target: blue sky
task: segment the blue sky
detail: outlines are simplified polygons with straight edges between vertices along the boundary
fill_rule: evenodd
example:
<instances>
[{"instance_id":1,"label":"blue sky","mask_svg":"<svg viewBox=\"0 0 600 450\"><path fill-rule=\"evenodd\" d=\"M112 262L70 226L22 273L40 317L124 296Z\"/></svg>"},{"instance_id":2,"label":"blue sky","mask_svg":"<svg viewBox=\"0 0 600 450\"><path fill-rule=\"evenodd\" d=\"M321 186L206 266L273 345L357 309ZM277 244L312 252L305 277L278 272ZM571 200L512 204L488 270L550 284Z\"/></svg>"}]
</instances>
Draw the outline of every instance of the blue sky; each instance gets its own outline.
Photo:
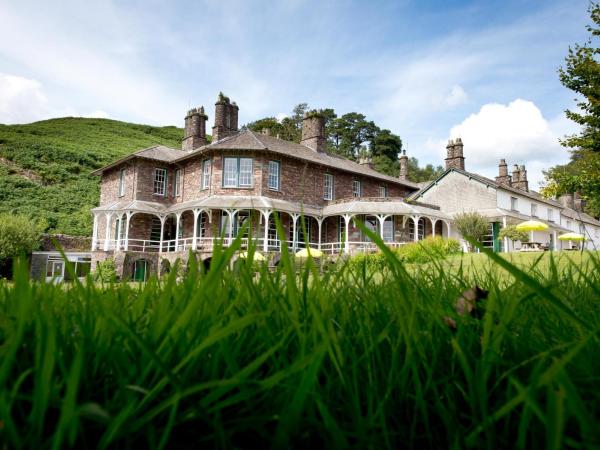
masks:
<instances>
[{"instance_id":1,"label":"blue sky","mask_svg":"<svg viewBox=\"0 0 600 450\"><path fill-rule=\"evenodd\" d=\"M201 1L66 1L56 2L0 0L0 123L21 123L64 115L108 117L133 122L181 126L188 106L205 105L211 121L215 97L221 90L239 104L241 124L261 117L286 115L296 103L307 102L312 107L332 107L340 114L355 110L403 137L408 153L424 163L442 164L445 141L450 137L463 137L468 169L494 176L498 157L506 157L509 163L526 164L534 186L541 178L541 169L568 160L568 153L558 145L557 138L576 129L564 118L563 109L573 106L573 94L560 85L556 71L563 62L569 45L586 40L587 1L301 1L273 2L213 0Z\"/></svg>"}]
</instances>

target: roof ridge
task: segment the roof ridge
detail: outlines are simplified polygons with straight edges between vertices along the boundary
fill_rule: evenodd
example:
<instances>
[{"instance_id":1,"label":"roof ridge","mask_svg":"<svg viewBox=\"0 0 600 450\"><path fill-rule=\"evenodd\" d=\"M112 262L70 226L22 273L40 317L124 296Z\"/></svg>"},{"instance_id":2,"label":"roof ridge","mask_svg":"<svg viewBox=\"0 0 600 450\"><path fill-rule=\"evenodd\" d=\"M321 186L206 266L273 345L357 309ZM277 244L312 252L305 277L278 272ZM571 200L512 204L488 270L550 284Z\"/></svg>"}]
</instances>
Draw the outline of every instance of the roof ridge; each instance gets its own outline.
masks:
<instances>
[{"instance_id":1,"label":"roof ridge","mask_svg":"<svg viewBox=\"0 0 600 450\"><path fill-rule=\"evenodd\" d=\"M255 132L251 130L248 128L247 127L245 131L250 133L253 138L261 145L266 149L270 148L269 147L267 144L260 139L258 137Z\"/></svg>"}]
</instances>

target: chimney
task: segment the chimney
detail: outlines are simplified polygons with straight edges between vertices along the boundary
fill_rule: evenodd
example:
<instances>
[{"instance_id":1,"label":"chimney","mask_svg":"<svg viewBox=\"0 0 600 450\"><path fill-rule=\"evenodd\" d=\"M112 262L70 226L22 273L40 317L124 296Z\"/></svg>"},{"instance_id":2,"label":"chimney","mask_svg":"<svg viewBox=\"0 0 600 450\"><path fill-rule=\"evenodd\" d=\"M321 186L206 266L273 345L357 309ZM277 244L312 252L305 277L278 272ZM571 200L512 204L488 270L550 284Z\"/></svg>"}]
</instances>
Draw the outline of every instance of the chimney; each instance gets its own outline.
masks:
<instances>
[{"instance_id":1,"label":"chimney","mask_svg":"<svg viewBox=\"0 0 600 450\"><path fill-rule=\"evenodd\" d=\"M403 150L401 155L399 159L400 167L399 175L399 179L403 181L408 181L408 158L406 155L406 150Z\"/></svg>"},{"instance_id":2,"label":"chimney","mask_svg":"<svg viewBox=\"0 0 600 450\"><path fill-rule=\"evenodd\" d=\"M206 144L206 121L209 117L205 114L203 106L189 110L184 120L184 137L182 141L182 150L187 151L193 150Z\"/></svg>"},{"instance_id":3,"label":"chimney","mask_svg":"<svg viewBox=\"0 0 600 450\"><path fill-rule=\"evenodd\" d=\"M528 187L527 172L524 165L519 166L515 165L513 170L513 174L512 187L525 191L528 191Z\"/></svg>"},{"instance_id":4,"label":"chimney","mask_svg":"<svg viewBox=\"0 0 600 450\"><path fill-rule=\"evenodd\" d=\"M360 156L358 160L358 164L362 166L366 166L371 169L373 169L373 164L370 156L365 154L361 156Z\"/></svg>"},{"instance_id":5,"label":"chimney","mask_svg":"<svg viewBox=\"0 0 600 450\"><path fill-rule=\"evenodd\" d=\"M446 165L446 169L454 168L464 170L465 168L463 152L463 144L461 138L457 138L455 141L449 140L447 146L447 157L445 160Z\"/></svg>"},{"instance_id":6,"label":"chimney","mask_svg":"<svg viewBox=\"0 0 600 450\"><path fill-rule=\"evenodd\" d=\"M326 152L325 123L325 117L318 110L305 113L302 126L302 137L300 143L301 144L317 152Z\"/></svg>"},{"instance_id":7,"label":"chimney","mask_svg":"<svg viewBox=\"0 0 600 450\"><path fill-rule=\"evenodd\" d=\"M514 164L512 172L512 186L516 188L518 188L518 184L520 180L520 170L518 165Z\"/></svg>"},{"instance_id":8,"label":"chimney","mask_svg":"<svg viewBox=\"0 0 600 450\"><path fill-rule=\"evenodd\" d=\"M574 200L574 194L572 193L566 193L568 194L564 194L559 197L559 202L560 202L562 206L567 207L565 208L575 209Z\"/></svg>"},{"instance_id":9,"label":"chimney","mask_svg":"<svg viewBox=\"0 0 600 450\"><path fill-rule=\"evenodd\" d=\"M579 212L583 212L584 208L584 201L579 194L580 193L575 192L573 195L573 208L574 210Z\"/></svg>"},{"instance_id":10,"label":"chimney","mask_svg":"<svg viewBox=\"0 0 600 450\"><path fill-rule=\"evenodd\" d=\"M235 102L231 103L229 98L220 92L216 103L215 104L215 120L212 132L212 139L214 143L238 131L238 116L239 108Z\"/></svg>"},{"instance_id":11,"label":"chimney","mask_svg":"<svg viewBox=\"0 0 600 450\"><path fill-rule=\"evenodd\" d=\"M507 163L506 163L505 159L501 159L499 165L499 174L496 178L496 182L499 184L508 185L506 186L511 186L511 177L508 173Z\"/></svg>"}]
</instances>

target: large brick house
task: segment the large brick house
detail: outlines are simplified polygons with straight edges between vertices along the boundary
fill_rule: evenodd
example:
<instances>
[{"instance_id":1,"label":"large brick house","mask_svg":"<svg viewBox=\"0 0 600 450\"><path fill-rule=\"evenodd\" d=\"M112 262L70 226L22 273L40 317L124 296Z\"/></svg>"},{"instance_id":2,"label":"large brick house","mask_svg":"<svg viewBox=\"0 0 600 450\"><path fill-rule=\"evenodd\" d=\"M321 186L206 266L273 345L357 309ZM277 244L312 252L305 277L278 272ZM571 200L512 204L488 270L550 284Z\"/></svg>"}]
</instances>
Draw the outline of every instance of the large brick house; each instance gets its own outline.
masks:
<instances>
[{"instance_id":1,"label":"large brick house","mask_svg":"<svg viewBox=\"0 0 600 450\"><path fill-rule=\"evenodd\" d=\"M141 272L156 271L162 260L186 259L191 249L203 260L210 259L215 239L224 238L225 246L244 229L249 229L260 251L277 253L284 241L294 250L307 245L329 254L355 252L374 248L353 221L358 217L371 229L378 232L389 245L395 246L433 234L447 236L451 233L450 216L435 206L406 200L419 187L406 179L407 156L402 156L400 178L392 177L375 171L367 159L358 163L326 152L323 117L316 113L308 113L303 120L302 139L299 144L270 136L268 132L258 133L246 129L238 131L238 106L220 94L215 107L215 120L210 145L206 138L206 115L203 108L191 109L186 116L182 150L156 146L138 151L96 171L102 177L100 205L92 210L94 217L92 252L92 267L107 257L114 257L121 277L139 277ZM285 235L277 235L275 212L281 221Z\"/></svg>"},{"instance_id":2,"label":"large brick house","mask_svg":"<svg viewBox=\"0 0 600 450\"><path fill-rule=\"evenodd\" d=\"M446 171L432 183L422 188L407 179L407 155L400 155L400 177L392 177L375 171L367 159L356 162L326 152L323 117L314 111L303 118L301 143L289 142L270 135L267 131L238 130L238 106L221 94L216 103L211 144L206 139L206 115L202 107L190 110L185 118L184 136L181 150L158 145L138 151L96 171L101 177L100 205L93 209L92 271L98 261L113 257L121 278L143 278L149 273L159 271L162 261L186 260L191 249L203 261L210 261L215 239L227 245L242 232L249 234L262 252L269 254L275 263L284 241L294 251L307 245L328 254L349 253L372 250L374 245L355 224L357 218L382 237L389 246L397 246L432 235L460 237L452 225L453 216L464 211L478 211L490 218L490 235L486 244L497 251L510 249L508 243L498 240L498 231L503 226L533 217L548 222L550 230L531 237L558 249L557 234L577 228L595 237L589 241L595 246L600 237L600 223L571 205L545 199L528 188L525 167L519 167L509 176L505 163L501 161L499 177L493 180L466 171L462 140L450 141L447 148ZM283 235L277 232L276 215L282 225Z\"/></svg>"}]
</instances>

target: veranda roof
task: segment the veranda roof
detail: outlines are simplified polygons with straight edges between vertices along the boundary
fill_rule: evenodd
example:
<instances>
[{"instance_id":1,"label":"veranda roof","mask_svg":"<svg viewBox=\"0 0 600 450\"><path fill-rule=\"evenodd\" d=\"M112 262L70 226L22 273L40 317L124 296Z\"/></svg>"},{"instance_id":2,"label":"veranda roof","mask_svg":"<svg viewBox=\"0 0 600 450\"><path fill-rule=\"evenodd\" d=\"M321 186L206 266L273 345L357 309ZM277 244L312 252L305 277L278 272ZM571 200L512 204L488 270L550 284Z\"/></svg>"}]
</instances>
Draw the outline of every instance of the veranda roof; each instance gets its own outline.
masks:
<instances>
[{"instance_id":1,"label":"veranda roof","mask_svg":"<svg viewBox=\"0 0 600 450\"><path fill-rule=\"evenodd\" d=\"M397 215L424 215L446 220L450 220L452 218L447 214L435 209L423 206L406 203L401 199L396 200L386 199L382 199L382 201L368 200L359 200L357 199L333 204L323 207L322 212L322 216L328 216L348 214L374 214Z\"/></svg>"}]
</instances>

